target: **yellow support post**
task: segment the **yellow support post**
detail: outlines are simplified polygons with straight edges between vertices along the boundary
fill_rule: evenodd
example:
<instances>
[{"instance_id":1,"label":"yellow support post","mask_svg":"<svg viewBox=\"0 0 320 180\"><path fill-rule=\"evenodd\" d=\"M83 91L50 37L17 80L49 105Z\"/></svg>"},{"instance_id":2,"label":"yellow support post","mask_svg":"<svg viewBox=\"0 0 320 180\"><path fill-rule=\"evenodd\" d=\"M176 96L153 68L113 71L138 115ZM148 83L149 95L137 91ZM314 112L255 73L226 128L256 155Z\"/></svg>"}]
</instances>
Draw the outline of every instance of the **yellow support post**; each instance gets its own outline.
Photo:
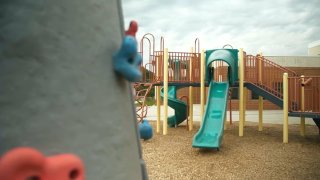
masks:
<instances>
[{"instance_id":1,"label":"yellow support post","mask_svg":"<svg viewBox=\"0 0 320 180\"><path fill-rule=\"evenodd\" d=\"M157 105L157 116L156 131L158 133L160 133L160 126L161 110L161 104L160 89L161 89L160 86L157 86L156 89L156 97L157 103L156 101ZM159 59L157 56L156 61L156 65L157 69L156 76L159 77L160 73L160 66Z\"/></svg>"},{"instance_id":2,"label":"yellow support post","mask_svg":"<svg viewBox=\"0 0 320 180\"><path fill-rule=\"evenodd\" d=\"M288 73L284 73L283 76L283 143L288 143Z\"/></svg>"},{"instance_id":3,"label":"yellow support post","mask_svg":"<svg viewBox=\"0 0 320 180\"><path fill-rule=\"evenodd\" d=\"M261 96L259 96L258 104L259 102L258 107L259 105L259 120L258 131L262 131L263 129L263 97Z\"/></svg>"},{"instance_id":4,"label":"yellow support post","mask_svg":"<svg viewBox=\"0 0 320 180\"><path fill-rule=\"evenodd\" d=\"M248 94L247 88L245 88L243 89L244 93L243 91L244 95L243 100L243 125L245 128L246 118L246 111L247 97L247 92Z\"/></svg>"},{"instance_id":5,"label":"yellow support post","mask_svg":"<svg viewBox=\"0 0 320 180\"><path fill-rule=\"evenodd\" d=\"M202 125L203 116L204 112L205 96L205 52L203 49L201 52L201 87L200 89L201 93L200 102L201 100L200 111L200 124Z\"/></svg>"},{"instance_id":6,"label":"yellow support post","mask_svg":"<svg viewBox=\"0 0 320 180\"><path fill-rule=\"evenodd\" d=\"M305 91L304 86L301 86L301 111L304 112L305 110L305 93L304 93ZM305 117L303 116L301 116L300 123L300 132L301 136L305 136ZM304 75L302 75L301 78L301 83L304 83Z\"/></svg>"},{"instance_id":7,"label":"yellow support post","mask_svg":"<svg viewBox=\"0 0 320 180\"><path fill-rule=\"evenodd\" d=\"M189 125L188 129L190 132L193 128L193 88L191 85L189 88L189 122L188 126ZM191 56L189 64L189 69L190 75L189 73L190 79L190 81L193 81L192 76L193 69L192 62L192 57L194 56ZM190 53L194 53L194 52L193 48L190 48Z\"/></svg>"},{"instance_id":8,"label":"yellow support post","mask_svg":"<svg viewBox=\"0 0 320 180\"><path fill-rule=\"evenodd\" d=\"M262 131L263 129L263 97L261 96L259 96L258 104L259 110L259 120L258 131ZM260 53L259 56L258 64L259 66L259 82L261 85L262 81L262 53Z\"/></svg>"},{"instance_id":9,"label":"yellow support post","mask_svg":"<svg viewBox=\"0 0 320 180\"><path fill-rule=\"evenodd\" d=\"M160 89L161 89L160 86L157 86L156 88L157 104L157 119L156 132L159 133L160 133L160 123L161 119L160 121L161 117L161 104Z\"/></svg>"},{"instance_id":10,"label":"yellow support post","mask_svg":"<svg viewBox=\"0 0 320 180\"><path fill-rule=\"evenodd\" d=\"M168 50L169 49L165 48L164 53L164 65L163 63L164 71L164 80L163 84L164 88L164 94L163 101L164 111L163 128L163 135L165 135L167 134L167 130L168 112Z\"/></svg>"},{"instance_id":11,"label":"yellow support post","mask_svg":"<svg viewBox=\"0 0 320 180\"><path fill-rule=\"evenodd\" d=\"M244 129L244 66L243 68L244 63L243 50L241 47L238 54L239 60L239 136L242 137L244 132L243 133Z\"/></svg>"},{"instance_id":12,"label":"yellow support post","mask_svg":"<svg viewBox=\"0 0 320 180\"><path fill-rule=\"evenodd\" d=\"M227 128L227 111L225 112L224 125L224 130L228 129Z\"/></svg>"}]
</instances>

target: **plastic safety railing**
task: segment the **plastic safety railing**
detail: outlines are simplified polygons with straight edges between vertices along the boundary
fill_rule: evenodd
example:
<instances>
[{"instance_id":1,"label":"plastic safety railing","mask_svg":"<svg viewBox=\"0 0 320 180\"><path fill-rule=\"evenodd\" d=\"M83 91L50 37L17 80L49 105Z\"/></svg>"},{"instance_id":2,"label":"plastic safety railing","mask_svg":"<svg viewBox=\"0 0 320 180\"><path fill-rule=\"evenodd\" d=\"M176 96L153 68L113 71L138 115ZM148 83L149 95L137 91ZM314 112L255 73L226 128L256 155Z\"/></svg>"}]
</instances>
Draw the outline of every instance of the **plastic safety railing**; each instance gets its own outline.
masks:
<instances>
[{"instance_id":1,"label":"plastic safety railing","mask_svg":"<svg viewBox=\"0 0 320 180\"><path fill-rule=\"evenodd\" d=\"M288 96L289 102L289 111L296 112L300 112L313 113L320 114L320 76L307 76L303 77L289 77L288 80L289 98ZM302 95L302 88L304 88L304 92Z\"/></svg>"},{"instance_id":2,"label":"plastic safety railing","mask_svg":"<svg viewBox=\"0 0 320 180\"><path fill-rule=\"evenodd\" d=\"M272 94L282 99L283 97L283 75L284 73L288 73L288 77L295 77L296 73L295 72L291 70L281 66L273 62L268 60L262 56L259 55L255 56L249 55L245 55L244 63L245 75L245 81L248 82L252 83L259 86L267 91Z\"/></svg>"},{"instance_id":3,"label":"plastic safety railing","mask_svg":"<svg viewBox=\"0 0 320 180\"><path fill-rule=\"evenodd\" d=\"M194 61L201 62L196 60L200 59L200 57L198 53L177 52L169 52L168 59L168 78L169 82L193 82L197 80L200 76L200 64L195 63ZM192 70L190 67L190 60L192 64ZM192 73L191 77L190 78L190 73Z\"/></svg>"},{"instance_id":4,"label":"plastic safety railing","mask_svg":"<svg viewBox=\"0 0 320 180\"><path fill-rule=\"evenodd\" d=\"M176 52L168 52L168 82L181 82L185 83L200 82L200 53ZM163 75L164 69L163 59L164 57L164 51L154 51L154 55L150 55L148 63L144 59L144 65L140 67L143 74L142 82L149 82L147 83L155 82L159 82L163 81L164 73Z\"/></svg>"}]
</instances>

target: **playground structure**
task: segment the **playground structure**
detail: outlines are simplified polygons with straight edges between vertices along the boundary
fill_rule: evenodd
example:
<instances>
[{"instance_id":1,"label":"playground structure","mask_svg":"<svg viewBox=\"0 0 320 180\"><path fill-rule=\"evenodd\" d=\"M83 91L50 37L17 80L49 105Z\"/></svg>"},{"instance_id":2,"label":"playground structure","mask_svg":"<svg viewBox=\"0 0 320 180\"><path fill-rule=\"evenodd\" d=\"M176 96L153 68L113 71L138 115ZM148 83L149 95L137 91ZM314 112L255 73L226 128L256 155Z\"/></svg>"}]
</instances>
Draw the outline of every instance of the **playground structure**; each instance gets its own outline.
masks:
<instances>
[{"instance_id":1,"label":"playground structure","mask_svg":"<svg viewBox=\"0 0 320 180\"><path fill-rule=\"evenodd\" d=\"M0 152L5 155L1 157L0 168L1 180L15 179L10 175L22 176L9 172L11 168L5 163L8 157L22 174L24 179L43 179L40 174L35 174L34 164L18 164L32 162L29 158L40 163L39 168L39 173L49 173L51 179L121 179L148 179L141 153L141 149L132 100L132 87L125 79L114 72L112 59L123 38L123 19L120 1L99 1L71 0L66 3L58 1L32 2L9 1L1 5L3 12L20 12L15 14L7 13L0 17L1 22L5 22L0 32L3 46L0 52L0 61L1 103L0 139L1 143ZM188 53L170 52L164 48L164 42L162 38L162 45L159 52L154 51L151 57L149 67L144 69L142 85L148 85L149 90L138 92L137 101L144 107L147 92L155 85L157 89L157 104L160 109L161 90L159 86L165 86L162 91L166 117L163 125L164 134L167 134L167 106L171 101L180 103L175 96L175 89L167 86L189 86L191 95L194 87L200 86L203 93L204 87L210 83L205 81L205 69L209 69L205 64L205 53L196 48ZM318 77L299 77L291 76L287 79L285 74L283 84L283 94L276 97L283 99L283 107L293 115L300 115L318 118L319 104L312 104L315 100L305 95L310 93L319 98L319 82ZM210 82L214 98L218 97L217 93L223 92L222 101L226 102L226 94L229 84ZM287 101L291 91L287 91L291 81L301 83L296 86L304 93L292 97L295 101ZM192 129L192 98L188 98L187 113L190 117L188 127ZM225 104L220 108L219 118L221 126ZM17 149L6 154L12 148L26 146L36 149ZM175 117L172 124L177 125L182 118ZM201 96L202 111L204 112L204 93ZM218 67L211 78L217 80ZM158 116L157 131L160 132L160 116ZM147 110L143 109L139 119L145 116ZM130 62L131 57L122 57L125 61ZM262 84L256 83L257 88L265 88ZM240 80L244 78L244 72L242 68ZM243 60L243 54L241 50L239 60ZM21 157L26 157L25 161L21 161ZM62 177L53 177L62 173ZM223 62L214 63L222 66ZM71 154L60 155L69 151ZM236 82L236 78L228 80Z\"/></svg>"},{"instance_id":2,"label":"playground structure","mask_svg":"<svg viewBox=\"0 0 320 180\"><path fill-rule=\"evenodd\" d=\"M155 51L155 39L152 34L148 33L142 37L140 44L140 52L143 58L143 62L141 66L141 72L143 72L142 83L152 83L156 88L157 112L157 132L160 133L160 100L163 95L164 115L162 128L164 136L167 132L167 126L173 126L170 117L168 120L168 105L170 106L172 92L174 92L173 87L189 87L188 106L188 129L192 131L193 125L193 87L200 87L201 96L200 100L201 107L200 114L202 126L205 121L204 117L205 93L205 86L210 86L210 80L219 81L229 81L231 87L239 87L239 109L240 113L239 120L239 136L243 136L244 132L246 105L245 96L247 89L259 94L259 121L258 130L262 132L263 126L263 121L262 117L263 111L263 98L270 101L283 109L283 142L288 143L288 116L301 117L301 135L305 136L305 117L313 118L314 122L320 127L320 107L319 105L320 77L314 76L299 76L294 72L271 61L262 56L262 54L250 55L241 49L233 55L237 57L238 62L234 61L234 66L224 57L216 58L214 62L209 62L210 54L214 50L200 51L200 46L199 39L196 39L194 47L188 52L170 52L164 46L164 37L160 38L160 51ZM221 72L228 69L228 77L223 77ZM220 52L232 51L237 49L219 49ZM145 52L145 42L148 42L148 53ZM184 120L179 120L173 125L177 125ZM210 106L209 98L207 108ZM210 96L211 91L215 91L211 89L208 96ZM178 111L173 107L176 113ZM163 89L159 88L163 85Z\"/></svg>"}]
</instances>

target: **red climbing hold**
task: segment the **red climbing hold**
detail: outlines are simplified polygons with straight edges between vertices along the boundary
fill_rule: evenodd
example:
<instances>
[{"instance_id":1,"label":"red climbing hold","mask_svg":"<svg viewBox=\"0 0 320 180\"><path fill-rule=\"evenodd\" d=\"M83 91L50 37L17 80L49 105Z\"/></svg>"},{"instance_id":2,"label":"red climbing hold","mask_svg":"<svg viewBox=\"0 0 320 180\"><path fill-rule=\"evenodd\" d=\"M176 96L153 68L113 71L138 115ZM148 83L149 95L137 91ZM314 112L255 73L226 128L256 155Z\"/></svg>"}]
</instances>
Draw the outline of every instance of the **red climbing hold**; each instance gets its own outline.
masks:
<instances>
[{"instance_id":1,"label":"red climbing hold","mask_svg":"<svg viewBox=\"0 0 320 180\"><path fill-rule=\"evenodd\" d=\"M17 148L10 151L3 155L0 160L0 179L3 180L84 180L84 166L81 160L76 156L72 154L64 154L48 157L46 157L38 151L31 148L23 147L21 148Z\"/></svg>"},{"instance_id":2,"label":"red climbing hold","mask_svg":"<svg viewBox=\"0 0 320 180\"><path fill-rule=\"evenodd\" d=\"M138 25L136 21L131 21L129 27L129 28L125 33L125 35L127 35L131 36L136 37L136 33L138 30Z\"/></svg>"}]
</instances>

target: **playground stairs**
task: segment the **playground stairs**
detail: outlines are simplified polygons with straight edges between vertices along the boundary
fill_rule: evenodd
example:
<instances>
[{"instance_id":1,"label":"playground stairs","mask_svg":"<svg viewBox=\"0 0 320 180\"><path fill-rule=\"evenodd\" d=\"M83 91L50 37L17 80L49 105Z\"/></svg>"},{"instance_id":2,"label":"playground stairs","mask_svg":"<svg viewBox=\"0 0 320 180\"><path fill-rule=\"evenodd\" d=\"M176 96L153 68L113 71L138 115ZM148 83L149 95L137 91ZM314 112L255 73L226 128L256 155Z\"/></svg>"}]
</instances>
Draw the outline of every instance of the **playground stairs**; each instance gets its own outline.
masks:
<instances>
[{"instance_id":1,"label":"playground stairs","mask_svg":"<svg viewBox=\"0 0 320 180\"><path fill-rule=\"evenodd\" d=\"M314 121L317 126L318 126L319 130L319 136L320 134L320 118L313 118Z\"/></svg>"},{"instance_id":2,"label":"playground stairs","mask_svg":"<svg viewBox=\"0 0 320 180\"><path fill-rule=\"evenodd\" d=\"M264 57L259 55L255 56L250 55L246 55L244 60L245 76L245 86L250 90L267 100L282 108L283 106L283 97L282 93L283 93L282 89L283 81L283 73L288 73L289 76L296 76L296 73L271 61L268 60Z\"/></svg>"},{"instance_id":3,"label":"playground stairs","mask_svg":"<svg viewBox=\"0 0 320 180\"><path fill-rule=\"evenodd\" d=\"M286 73L288 74L289 90L289 116L293 116L298 117L303 116L313 118L314 122L319 128L319 135L320 133L320 109L319 100L320 102L319 93L320 77L311 76L303 78L299 76L293 71L266 59L266 58L259 55L255 56L250 55L246 55L244 60L245 76L245 87L267 100L282 108L283 106L283 74ZM301 90L302 86L308 89L308 93L304 93L305 99L304 107L302 109Z\"/></svg>"},{"instance_id":4,"label":"playground stairs","mask_svg":"<svg viewBox=\"0 0 320 180\"><path fill-rule=\"evenodd\" d=\"M245 87L246 87L250 90L254 92L258 95L263 97L264 99L268 100L274 104L282 108L283 106L283 101L282 97L280 97L270 92L267 87L264 86L257 83L245 83Z\"/></svg>"}]
</instances>

